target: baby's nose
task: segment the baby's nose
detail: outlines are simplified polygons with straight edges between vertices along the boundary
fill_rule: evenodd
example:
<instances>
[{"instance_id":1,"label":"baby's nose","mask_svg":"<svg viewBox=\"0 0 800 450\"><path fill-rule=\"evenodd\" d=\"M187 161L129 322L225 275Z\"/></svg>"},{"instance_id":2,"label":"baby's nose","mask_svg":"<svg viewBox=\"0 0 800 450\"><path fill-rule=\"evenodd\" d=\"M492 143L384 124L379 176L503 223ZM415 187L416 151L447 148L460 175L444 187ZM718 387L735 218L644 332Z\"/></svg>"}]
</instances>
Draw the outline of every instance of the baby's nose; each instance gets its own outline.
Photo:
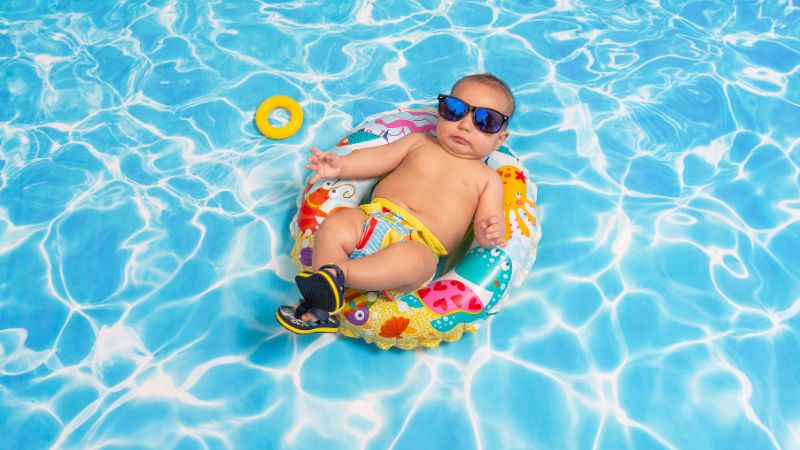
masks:
<instances>
[{"instance_id":1,"label":"baby's nose","mask_svg":"<svg viewBox=\"0 0 800 450\"><path fill-rule=\"evenodd\" d=\"M458 125L459 128L464 130L468 130L472 128L473 124L472 118L469 116L473 113L469 112L466 114L459 120Z\"/></svg>"}]
</instances>

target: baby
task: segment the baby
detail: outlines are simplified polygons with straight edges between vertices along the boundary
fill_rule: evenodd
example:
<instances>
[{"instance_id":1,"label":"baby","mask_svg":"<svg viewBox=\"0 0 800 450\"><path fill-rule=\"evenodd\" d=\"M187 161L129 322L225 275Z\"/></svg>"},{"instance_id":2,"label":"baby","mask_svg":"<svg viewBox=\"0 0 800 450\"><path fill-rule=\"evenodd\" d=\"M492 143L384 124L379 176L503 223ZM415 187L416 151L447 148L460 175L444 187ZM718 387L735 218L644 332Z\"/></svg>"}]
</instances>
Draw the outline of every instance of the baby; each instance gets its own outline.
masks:
<instances>
[{"instance_id":1,"label":"baby","mask_svg":"<svg viewBox=\"0 0 800 450\"><path fill-rule=\"evenodd\" d=\"M280 324L295 333L335 332L340 323L330 314L344 306L344 286L369 291L392 291L398 293L414 291L431 280L437 267L438 258L457 248L472 223L477 242L485 248L506 245L503 215L503 188L499 175L482 160L500 147L508 137L507 124L516 107L512 92L503 81L490 74L468 75L456 82L449 95L439 95L439 119L435 136L425 133L412 133L394 142L367 149L359 149L345 156L324 152L312 147L307 168L315 172L310 184L322 178L370 178L387 174L374 188L371 204L341 210L327 217L315 235L312 262L313 272L301 272L295 280L304 299L297 305L279 307L276 317Z\"/></svg>"}]
</instances>

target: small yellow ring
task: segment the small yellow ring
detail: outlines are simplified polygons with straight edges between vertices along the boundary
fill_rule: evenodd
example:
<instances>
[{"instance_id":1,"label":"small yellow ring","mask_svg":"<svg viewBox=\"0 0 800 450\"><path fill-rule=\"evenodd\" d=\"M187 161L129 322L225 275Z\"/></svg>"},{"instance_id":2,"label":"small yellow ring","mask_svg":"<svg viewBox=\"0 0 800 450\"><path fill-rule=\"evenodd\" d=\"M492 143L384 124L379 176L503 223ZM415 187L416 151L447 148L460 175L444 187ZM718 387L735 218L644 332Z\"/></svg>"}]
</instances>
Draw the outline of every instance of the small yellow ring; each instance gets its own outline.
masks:
<instances>
[{"instance_id":1,"label":"small yellow ring","mask_svg":"<svg viewBox=\"0 0 800 450\"><path fill-rule=\"evenodd\" d=\"M258 108L255 115L255 121L259 131L267 137L273 139L285 139L290 137L296 133L301 127L303 119L303 113L301 108L297 101L287 96L273 96L264 101ZM268 120L268 115L276 108L286 109L290 115L290 120L284 127L275 127L271 125Z\"/></svg>"}]
</instances>

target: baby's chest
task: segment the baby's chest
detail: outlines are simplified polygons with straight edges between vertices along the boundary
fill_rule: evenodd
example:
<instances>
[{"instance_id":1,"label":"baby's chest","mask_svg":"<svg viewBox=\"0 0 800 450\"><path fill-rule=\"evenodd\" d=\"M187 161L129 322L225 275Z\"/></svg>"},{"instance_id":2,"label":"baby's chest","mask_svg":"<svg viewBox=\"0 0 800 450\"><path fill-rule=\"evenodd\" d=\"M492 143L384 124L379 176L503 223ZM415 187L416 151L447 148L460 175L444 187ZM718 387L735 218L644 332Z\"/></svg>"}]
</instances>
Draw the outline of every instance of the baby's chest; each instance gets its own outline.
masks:
<instances>
[{"instance_id":1,"label":"baby's chest","mask_svg":"<svg viewBox=\"0 0 800 450\"><path fill-rule=\"evenodd\" d=\"M441 152L429 152L419 151L408 155L403 162L411 171L436 179L441 178L446 178L454 180L459 179L467 180L475 175L480 167L472 161L463 160L446 155L442 155Z\"/></svg>"},{"instance_id":2,"label":"baby's chest","mask_svg":"<svg viewBox=\"0 0 800 450\"><path fill-rule=\"evenodd\" d=\"M426 186L429 188L441 189L447 191L454 189L462 191L466 189L471 190L477 186L476 173L467 166L434 158L414 158L409 161L405 171L409 177L413 179L417 184Z\"/></svg>"}]
</instances>

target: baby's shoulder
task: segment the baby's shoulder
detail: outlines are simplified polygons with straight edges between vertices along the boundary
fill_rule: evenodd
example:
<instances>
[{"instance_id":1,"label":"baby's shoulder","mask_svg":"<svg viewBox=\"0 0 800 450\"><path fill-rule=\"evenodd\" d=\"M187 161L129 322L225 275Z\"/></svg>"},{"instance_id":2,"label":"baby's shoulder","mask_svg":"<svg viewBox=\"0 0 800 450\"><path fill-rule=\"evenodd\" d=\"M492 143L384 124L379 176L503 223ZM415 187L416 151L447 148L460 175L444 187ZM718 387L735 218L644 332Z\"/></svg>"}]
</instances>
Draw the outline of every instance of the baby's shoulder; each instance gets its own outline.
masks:
<instances>
[{"instance_id":1,"label":"baby's shoulder","mask_svg":"<svg viewBox=\"0 0 800 450\"><path fill-rule=\"evenodd\" d=\"M496 171L487 165L484 161L479 159L471 160L459 159L458 161L458 168L455 172L463 178L471 180L479 189L483 190L489 185L495 183L500 183L500 179Z\"/></svg>"},{"instance_id":2,"label":"baby's shoulder","mask_svg":"<svg viewBox=\"0 0 800 450\"><path fill-rule=\"evenodd\" d=\"M402 139L408 139L409 152L412 153L416 152L418 157L422 157L422 155L430 155L429 152L442 148L435 136L425 132L415 132L407 135Z\"/></svg>"},{"instance_id":3,"label":"baby's shoulder","mask_svg":"<svg viewBox=\"0 0 800 450\"><path fill-rule=\"evenodd\" d=\"M483 163L484 173L486 177L488 182L495 182L499 183L502 181L500 175L495 168L493 168L487 164Z\"/></svg>"},{"instance_id":4,"label":"baby's shoulder","mask_svg":"<svg viewBox=\"0 0 800 450\"><path fill-rule=\"evenodd\" d=\"M437 138L433 135L428 132L414 132L407 135L410 137L416 142L422 145L439 145Z\"/></svg>"},{"instance_id":5,"label":"baby's shoulder","mask_svg":"<svg viewBox=\"0 0 800 450\"><path fill-rule=\"evenodd\" d=\"M408 147L410 153L430 145L429 137L428 139L427 134L428 133L414 132L408 134L401 139Z\"/></svg>"}]
</instances>

